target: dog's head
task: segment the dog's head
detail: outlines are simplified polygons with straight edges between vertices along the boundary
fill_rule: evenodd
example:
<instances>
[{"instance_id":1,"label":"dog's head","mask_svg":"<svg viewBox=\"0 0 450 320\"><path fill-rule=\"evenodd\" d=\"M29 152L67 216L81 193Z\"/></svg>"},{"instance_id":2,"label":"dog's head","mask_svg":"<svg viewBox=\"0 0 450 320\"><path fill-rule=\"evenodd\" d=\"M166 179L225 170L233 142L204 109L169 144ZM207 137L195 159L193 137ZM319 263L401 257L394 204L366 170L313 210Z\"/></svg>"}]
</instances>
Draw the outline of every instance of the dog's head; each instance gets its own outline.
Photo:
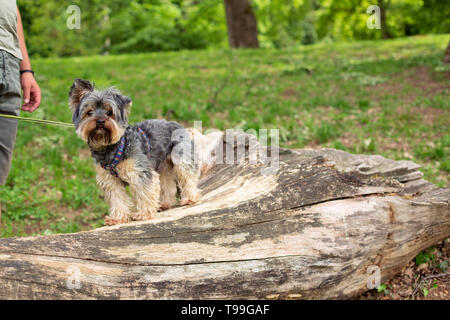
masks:
<instances>
[{"instance_id":1,"label":"dog's head","mask_svg":"<svg viewBox=\"0 0 450 320\"><path fill-rule=\"evenodd\" d=\"M72 118L78 135L94 149L99 149L106 146L117 143L123 135L128 124L128 117L132 104L132 100L128 97L122 95L116 88L112 87L101 91L95 90L93 84L86 80L76 79L71 87L69 95L69 102L70 108L73 114Z\"/></svg>"}]
</instances>

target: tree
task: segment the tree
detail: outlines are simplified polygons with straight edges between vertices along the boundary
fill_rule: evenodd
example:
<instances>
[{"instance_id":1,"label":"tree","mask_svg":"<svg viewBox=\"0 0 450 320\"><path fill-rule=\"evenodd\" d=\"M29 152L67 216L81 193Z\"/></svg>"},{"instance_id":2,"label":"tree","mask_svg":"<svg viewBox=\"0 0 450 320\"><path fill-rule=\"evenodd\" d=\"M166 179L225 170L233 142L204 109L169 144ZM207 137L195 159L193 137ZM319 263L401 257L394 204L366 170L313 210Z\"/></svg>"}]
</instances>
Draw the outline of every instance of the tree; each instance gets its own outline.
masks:
<instances>
[{"instance_id":1,"label":"tree","mask_svg":"<svg viewBox=\"0 0 450 320\"><path fill-rule=\"evenodd\" d=\"M445 63L450 63L450 41L445 52L445 55L443 61Z\"/></svg>"},{"instance_id":2,"label":"tree","mask_svg":"<svg viewBox=\"0 0 450 320\"><path fill-rule=\"evenodd\" d=\"M384 39L391 38L393 38L392 37L389 31L386 21L386 10L389 3L386 2L388 1L382 0L378 0L378 5L380 8L380 17L382 36Z\"/></svg>"},{"instance_id":3,"label":"tree","mask_svg":"<svg viewBox=\"0 0 450 320\"><path fill-rule=\"evenodd\" d=\"M249 0L224 0L225 4L226 15L230 48L258 48L259 46L257 24L257 20L250 2Z\"/></svg>"}]
</instances>

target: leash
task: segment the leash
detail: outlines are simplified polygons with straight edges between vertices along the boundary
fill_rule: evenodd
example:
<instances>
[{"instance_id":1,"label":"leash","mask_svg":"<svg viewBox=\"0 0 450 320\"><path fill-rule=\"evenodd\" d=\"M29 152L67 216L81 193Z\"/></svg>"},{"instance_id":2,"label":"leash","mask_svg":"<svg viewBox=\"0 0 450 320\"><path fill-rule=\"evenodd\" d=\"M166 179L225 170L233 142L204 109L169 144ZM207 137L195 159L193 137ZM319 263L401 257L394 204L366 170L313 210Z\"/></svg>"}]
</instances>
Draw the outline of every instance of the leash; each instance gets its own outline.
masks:
<instances>
[{"instance_id":1,"label":"leash","mask_svg":"<svg viewBox=\"0 0 450 320\"><path fill-rule=\"evenodd\" d=\"M12 115L0 114L0 117L8 118L25 121L26 122L42 124L47 125L51 125L69 128L73 128L74 126L73 124L69 123L55 121L40 119L21 117Z\"/></svg>"},{"instance_id":2,"label":"leash","mask_svg":"<svg viewBox=\"0 0 450 320\"><path fill-rule=\"evenodd\" d=\"M52 125L69 128L73 128L74 126L73 124L55 121L41 119L21 117L12 115L0 114L0 117L8 118L12 119L21 120L26 122L42 124L48 125ZM120 139L120 144L117 151L111 164L105 164L101 163L102 168L110 172L114 177L118 177L118 174L116 170L117 165L121 159L125 148L126 141L124 136ZM148 138L144 131L138 127L137 128L138 133L144 138L148 146L149 151L150 149L150 143Z\"/></svg>"}]
</instances>

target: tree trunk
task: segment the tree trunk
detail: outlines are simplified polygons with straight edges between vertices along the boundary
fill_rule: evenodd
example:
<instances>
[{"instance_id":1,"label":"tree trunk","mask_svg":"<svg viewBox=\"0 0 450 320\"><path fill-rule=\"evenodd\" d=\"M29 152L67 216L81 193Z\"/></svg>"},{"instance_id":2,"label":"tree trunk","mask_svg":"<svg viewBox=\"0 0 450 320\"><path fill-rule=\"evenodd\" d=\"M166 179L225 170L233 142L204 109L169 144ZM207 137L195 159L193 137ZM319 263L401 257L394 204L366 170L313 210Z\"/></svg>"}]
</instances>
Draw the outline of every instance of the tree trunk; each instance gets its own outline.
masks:
<instances>
[{"instance_id":1,"label":"tree trunk","mask_svg":"<svg viewBox=\"0 0 450 320\"><path fill-rule=\"evenodd\" d=\"M229 39L230 48L258 48L259 46L258 38L257 21L250 2L249 0L224 0L225 6Z\"/></svg>"},{"instance_id":2,"label":"tree trunk","mask_svg":"<svg viewBox=\"0 0 450 320\"><path fill-rule=\"evenodd\" d=\"M392 36L389 31L386 21L386 8L387 6L385 0L378 0L378 5L380 8L380 20L382 36L385 39L391 38Z\"/></svg>"},{"instance_id":3,"label":"tree trunk","mask_svg":"<svg viewBox=\"0 0 450 320\"><path fill-rule=\"evenodd\" d=\"M443 60L444 63L450 63L450 41L448 45L449 46L447 46Z\"/></svg>"},{"instance_id":4,"label":"tree trunk","mask_svg":"<svg viewBox=\"0 0 450 320\"><path fill-rule=\"evenodd\" d=\"M87 232L0 240L0 299L7 299L221 299L299 298L307 299L349 298L368 290L368 285L386 281L399 271L421 251L450 236L450 189L441 189L423 180L417 165L409 161L392 161L379 156L355 155L332 149L312 150L280 150L279 167L273 174L261 175L262 163L220 164L210 167L200 183L202 198L198 204L163 211L153 220L102 228ZM207 141L233 150L240 144L230 139L225 143L219 133Z\"/></svg>"}]
</instances>

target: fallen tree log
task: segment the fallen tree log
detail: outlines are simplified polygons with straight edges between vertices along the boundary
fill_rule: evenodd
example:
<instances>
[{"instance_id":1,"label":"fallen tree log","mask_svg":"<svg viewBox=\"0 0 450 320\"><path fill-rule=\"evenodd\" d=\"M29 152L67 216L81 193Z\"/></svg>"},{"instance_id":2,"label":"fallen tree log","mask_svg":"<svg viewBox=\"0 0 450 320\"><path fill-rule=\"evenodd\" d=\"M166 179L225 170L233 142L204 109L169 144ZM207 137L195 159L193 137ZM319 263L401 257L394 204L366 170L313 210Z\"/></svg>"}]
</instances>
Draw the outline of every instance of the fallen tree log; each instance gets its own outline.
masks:
<instances>
[{"instance_id":1,"label":"fallen tree log","mask_svg":"<svg viewBox=\"0 0 450 320\"><path fill-rule=\"evenodd\" d=\"M279 167L275 174L261 175L262 164L215 165L201 181L202 199L198 204L163 211L156 219L72 234L0 239L0 299L278 299L313 299L348 298L369 290L371 283L384 282L395 274L422 250L450 236L450 189L440 189L422 179L417 165L409 161L392 161L379 156L355 155L332 149L312 150L280 150Z\"/></svg>"}]
</instances>

